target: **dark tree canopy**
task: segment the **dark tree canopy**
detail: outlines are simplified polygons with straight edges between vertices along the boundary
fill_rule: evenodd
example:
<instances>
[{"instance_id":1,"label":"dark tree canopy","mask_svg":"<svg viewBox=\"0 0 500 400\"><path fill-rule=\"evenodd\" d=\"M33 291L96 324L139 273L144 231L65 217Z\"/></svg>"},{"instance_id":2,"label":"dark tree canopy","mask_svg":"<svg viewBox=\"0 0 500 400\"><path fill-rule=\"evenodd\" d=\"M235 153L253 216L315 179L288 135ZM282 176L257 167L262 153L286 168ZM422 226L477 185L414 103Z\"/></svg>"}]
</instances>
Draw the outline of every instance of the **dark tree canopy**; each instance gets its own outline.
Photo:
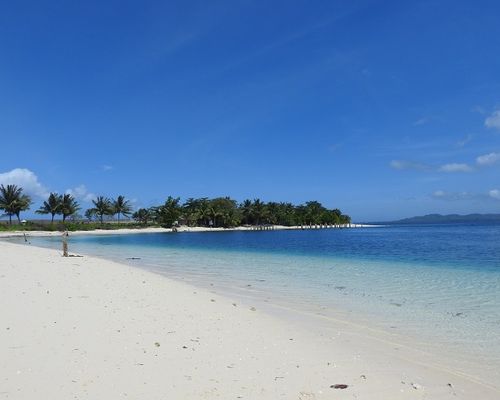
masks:
<instances>
[{"instance_id":1,"label":"dark tree canopy","mask_svg":"<svg viewBox=\"0 0 500 400\"><path fill-rule=\"evenodd\" d=\"M24 189L15 185L0 185L0 210L3 210L9 218L9 224L12 224L12 216L16 216L20 223L20 213L29 209L32 202L30 197L22 193Z\"/></svg>"}]
</instances>

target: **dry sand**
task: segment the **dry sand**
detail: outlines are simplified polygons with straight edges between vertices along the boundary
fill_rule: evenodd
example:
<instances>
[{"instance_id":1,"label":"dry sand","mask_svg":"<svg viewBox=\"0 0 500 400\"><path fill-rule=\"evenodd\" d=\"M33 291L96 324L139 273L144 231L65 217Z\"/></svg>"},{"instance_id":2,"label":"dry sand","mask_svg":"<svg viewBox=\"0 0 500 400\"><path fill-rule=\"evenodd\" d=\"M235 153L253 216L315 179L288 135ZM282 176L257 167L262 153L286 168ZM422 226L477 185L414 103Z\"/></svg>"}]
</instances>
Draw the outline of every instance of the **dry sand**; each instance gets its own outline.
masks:
<instances>
[{"instance_id":1,"label":"dry sand","mask_svg":"<svg viewBox=\"0 0 500 400\"><path fill-rule=\"evenodd\" d=\"M145 228L133 228L111 229L98 229L90 231L74 231L70 232L70 235L107 235L126 234L149 233L172 233L172 228L150 227ZM252 231L256 228L249 226L243 226L232 228L217 228L180 226L176 232L207 232ZM31 236L40 237L60 236L62 232L56 231L4 231L0 233L0 238L11 237ZM310 229L306 227L292 226L274 225L272 230L293 230ZM354 224L349 228L343 228L343 229L366 228L382 227L382 225ZM339 229L337 228L327 228L330 229Z\"/></svg>"},{"instance_id":2,"label":"dry sand","mask_svg":"<svg viewBox=\"0 0 500 400\"><path fill-rule=\"evenodd\" d=\"M347 323L331 321L327 330L312 330L306 319L282 319L228 298L136 268L85 256L64 258L57 251L16 244L0 242L0 399L281 399L500 399L498 388L479 383L475 379L438 366L429 356ZM346 389L334 388L338 384L348 385Z\"/></svg>"}]
</instances>

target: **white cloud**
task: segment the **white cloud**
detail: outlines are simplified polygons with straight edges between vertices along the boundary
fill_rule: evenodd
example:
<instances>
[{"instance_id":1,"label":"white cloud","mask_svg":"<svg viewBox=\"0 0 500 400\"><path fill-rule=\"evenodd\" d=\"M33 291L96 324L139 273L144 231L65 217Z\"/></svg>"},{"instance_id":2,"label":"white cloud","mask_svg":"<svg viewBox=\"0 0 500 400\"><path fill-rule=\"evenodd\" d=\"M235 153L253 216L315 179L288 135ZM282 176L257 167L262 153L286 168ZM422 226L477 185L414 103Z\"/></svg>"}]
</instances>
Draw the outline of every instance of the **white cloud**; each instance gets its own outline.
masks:
<instances>
[{"instance_id":1,"label":"white cloud","mask_svg":"<svg viewBox=\"0 0 500 400\"><path fill-rule=\"evenodd\" d=\"M95 200L96 196L95 194L88 191L85 185L82 184L72 189L67 189L64 193L72 195L76 199L80 201L87 202L91 202L94 198Z\"/></svg>"},{"instance_id":2,"label":"white cloud","mask_svg":"<svg viewBox=\"0 0 500 400\"><path fill-rule=\"evenodd\" d=\"M495 199L500 200L500 190L496 189L494 189L489 191L489 195L490 197Z\"/></svg>"},{"instance_id":3,"label":"white cloud","mask_svg":"<svg viewBox=\"0 0 500 400\"><path fill-rule=\"evenodd\" d=\"M473 171L472 167L466 164L462 163L450 163L448 164L443 165L437 169L441 172L453 173L454 172L469 172Z\"/></svg>"},{"instance_id":4,"label":"white cloud","mask_svg":"<svg viewBox=\"0 0 500 400\"><path fill-rule=\"evenodd\" d=\"M6 185L10 184L14 184L18 186L23 188L24 193L35 197L44 198L48 197L49 193L46 187L39 182L37 176L31 170L23 168L16 168L8 172L0 173L0 184Z\"/></svg>"},{"instance_id":5,"label":"white cloud","mask_svg":"<svg viewBox=\"0 0 500 400\"><path fill-rule=\"evenodd\" d=\"M106 165L102 165L102 167L101 167L103 171L110 171L114 169L114 167L110 165L104 164Z\"/></svg>"},{"instance_id":6,"label":"white cloud","mask_svg":"<svg viewBox=\"0 0 500 400\"><path fill-rule=\"evenodd\" d=\"M424 170L429 170L430 168L429 166L424 164L412 162L413 161L399 160L392 160L390 163L390 167L394 169L401 170L409 169Z\"/></svg>"},{"instance_id":7,"label":"white cloud","mask_svg":"<svg viewBox=\"0 0 500 400\"><path fill-rule=\"evenodd\" d=\"M492 153L487 154L477 157L476 161L478 165L491 165L499 161L500 161L500 153L496 153L492 152Z\"/></svg>"},{"instance_id":8,"label":"white cloud","mask_svg":"<svg viewBox=\"0 0 500 400\"><path fill-rule=\"evenodd\" d=\"M500 109L495 111L490 115L490 116L485 119L485 126L488 128L500 129Z\"/></svg>"}]
</instances>

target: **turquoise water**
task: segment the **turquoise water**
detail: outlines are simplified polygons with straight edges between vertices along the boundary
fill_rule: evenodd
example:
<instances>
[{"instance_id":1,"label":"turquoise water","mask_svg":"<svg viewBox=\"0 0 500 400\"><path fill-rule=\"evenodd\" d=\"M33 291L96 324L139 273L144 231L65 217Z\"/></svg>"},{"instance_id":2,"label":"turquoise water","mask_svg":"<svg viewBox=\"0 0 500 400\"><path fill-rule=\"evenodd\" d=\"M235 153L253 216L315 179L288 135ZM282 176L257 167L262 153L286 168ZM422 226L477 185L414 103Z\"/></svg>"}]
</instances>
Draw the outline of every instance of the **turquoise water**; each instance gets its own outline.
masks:
<instances>
[{"instance_id":1,"label":"turquoise water","mask_svg":"<svg viewBox=\"0 0 500 400\"><path fill-rule=\"evenodd\" d=\"M438 349L463 356L464 360L474 360L494 372L500 370L500 225L447 225L443 226L421 226L292 231L140 234L103 236L71 236L70 250L125 262L222 293L239 296L248 302L259 300L318 315L338 317L363 322L392 334L410 335L426 349ZM32 238L33 244L60 248L60 238ZM136 256L141 260L126 260Z\"/></svg>"}]
</instances>

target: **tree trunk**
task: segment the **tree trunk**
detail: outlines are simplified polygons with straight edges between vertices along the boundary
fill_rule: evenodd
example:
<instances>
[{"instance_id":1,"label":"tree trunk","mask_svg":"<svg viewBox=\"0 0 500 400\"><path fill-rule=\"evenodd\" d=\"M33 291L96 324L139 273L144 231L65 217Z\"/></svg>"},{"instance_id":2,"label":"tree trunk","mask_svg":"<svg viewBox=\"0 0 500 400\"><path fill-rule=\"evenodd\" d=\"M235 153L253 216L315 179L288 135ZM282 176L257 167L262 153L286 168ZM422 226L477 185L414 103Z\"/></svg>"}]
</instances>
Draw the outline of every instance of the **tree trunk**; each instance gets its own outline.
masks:
<instances>
[{"instance_id":1,"label":"tree trunk","mask_svg":"<svg viewBox=\"0 0 500 400\"><path fill-rule=\"evenodd\" d=\"M12 225L12 214L9 214L9 225Z\"/></svg>"},{"instance_id":2,"label":"tree trunk","mask_svg":"<svg viewBox=\"0 0 500 400\"><path fill-rule=\"evenodd\" d=\"M52 214L51 223L52 226L53 224L55 214Z\"/></svg>"}]
</instances>

